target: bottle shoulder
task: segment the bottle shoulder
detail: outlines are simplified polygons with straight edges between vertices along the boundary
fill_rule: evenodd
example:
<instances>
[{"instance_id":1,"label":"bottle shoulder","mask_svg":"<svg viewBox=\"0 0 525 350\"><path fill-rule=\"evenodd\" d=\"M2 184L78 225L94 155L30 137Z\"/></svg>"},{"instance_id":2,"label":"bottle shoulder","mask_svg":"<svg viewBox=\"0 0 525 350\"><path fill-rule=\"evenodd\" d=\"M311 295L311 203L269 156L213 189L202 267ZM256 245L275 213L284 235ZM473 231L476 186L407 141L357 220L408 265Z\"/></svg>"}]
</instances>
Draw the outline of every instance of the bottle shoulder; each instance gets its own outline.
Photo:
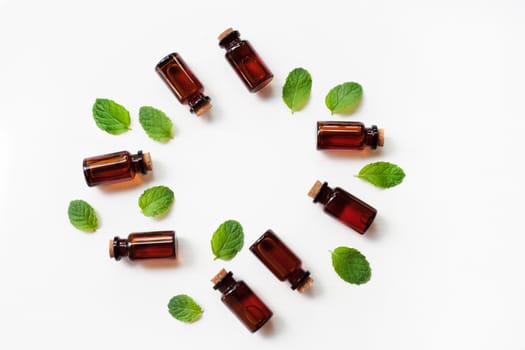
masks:
<instances>
[{"instance_id":1,"label":"bottle shoulder","mask_svg":"<svg viewBox=\"0 0 525 350\"><path fill-rule=\"evenodd\" d=\"M244 40L240 40L240 41L232 43L226 50L225 56L230 56L235 53L244 52L252 52L251 47L248 41Z\"/></svg>"}]
</instances>

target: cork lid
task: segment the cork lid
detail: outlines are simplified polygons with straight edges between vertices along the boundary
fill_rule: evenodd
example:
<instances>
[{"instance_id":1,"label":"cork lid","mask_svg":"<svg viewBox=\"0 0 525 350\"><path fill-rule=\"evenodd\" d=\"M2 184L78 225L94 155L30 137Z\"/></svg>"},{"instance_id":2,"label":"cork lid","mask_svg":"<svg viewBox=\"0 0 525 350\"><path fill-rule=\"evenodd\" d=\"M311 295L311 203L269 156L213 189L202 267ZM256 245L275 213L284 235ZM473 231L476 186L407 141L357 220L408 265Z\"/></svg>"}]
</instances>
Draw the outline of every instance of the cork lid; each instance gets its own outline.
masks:
<instances>
[{"instance_id":1,"label":"cork lid","mask_svg":"<svg viewBox=\"0 0 525 350\"><path fill-rule=\"evenodd\" d=\"M225 277L226 277L227 273L225 269L223 267L211 280L211 281L214 285L218 283Z\"/></svg>"},{"instance_id":2,"label":"cork lid","mask_svg":"<svg viewBox=\"0 0 525 350\"><path fill-rule=\"evenodd\" d=\"M221 41L227 36L233 32L233 30L230 26L230 28L228 28L224 31L218 36L218 40Z\"/></svg>"},{"instance_id":3,"label":"cork lid","mask_svg":"<svg viewBox=\"0 0 525 350\"><path fill-rule=\"evenodd\" d=\"M114 258L114 240L112 239L110 240L109 241L109 254L110 258Z\"/></svg>"},{"instance_id":4,"label":"cork lid","mask_svg":"<svg viewBox=\"0 0 525 350\"><path fill-rule=\"evenodd\" d=\"M145 168L147 171L151 171L152 169L152 162L151 157L149 152L145 153L143 153L143 159Z\"/></svg>"},{"instance_id":5,"label":"cork lid","mask_svg":"<svg viewBox=\"0 0 525 350\"><path fill-rule=\"evenodd\" d=\"M317 180L312 187L308 193L308 196L315 199L315 198L321 189L322 185L322 183L318 180Z\"/></svg>"},{"instance_id":6,"label":"cork lid","mask_svg":"<svg viewBox=\"0 0 525 350\"><path fill-rule=\"evenodd\" d=\"M304 293L305 292L310 288L314 281L311 277L308 277L301 286L300 285L297 289L300 293Z\"/></svg>"},{"instance_id":7,"label":"cork lid","mask_svg":"<svg viewBox=\"0 0 525 350\"><path fill-rule=\"evenodd\" d=\"M198 116L200 116L205 113L211 109L212 105L210 102L205 102L197 109L193 112Z\"/></svg>"},{"instance_id":8,"label":"cork lid","mask_svg":"<svg viewBox=\"0 0 525 350\"><path fill-rule=\"evenodd\" d=\"M384 129L378 129L378 146L379 146L383 147L384 143Z\"/></svg>"}]
</instances>

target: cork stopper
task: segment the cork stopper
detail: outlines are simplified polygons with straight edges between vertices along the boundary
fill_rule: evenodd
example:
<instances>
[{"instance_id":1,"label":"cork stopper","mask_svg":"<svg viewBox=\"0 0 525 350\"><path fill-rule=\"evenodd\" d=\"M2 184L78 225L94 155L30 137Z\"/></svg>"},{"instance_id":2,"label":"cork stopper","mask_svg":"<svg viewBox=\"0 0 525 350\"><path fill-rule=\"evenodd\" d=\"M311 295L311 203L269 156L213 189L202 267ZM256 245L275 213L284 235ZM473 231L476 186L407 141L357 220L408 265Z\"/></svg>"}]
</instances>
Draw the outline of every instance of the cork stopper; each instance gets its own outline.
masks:
<instances>
[{"instance_id":1,"label":"cork stopper","mask_svg":"<svg viewBox=\"0 0 525 350\"><path fill-rule=\"evenodd\" d=\"M151 171L152 169L152 162L151 157L149 152L143 154L143 160L145 168L147 171Z\"/></svg>"},{"instance_id":2,"label":"cork stopper","mask_svg":"<svg viewBox=\"0 0 525 350\"><path fill-rule=\"evenodd\" d=\"M318 180L317 180L312 187L308 193L308 196L312 198L315 198L321 189L322 185L322 183Z\"/></svg>"},{"instance_id":3,"label":"cork stopper","mask_svg":"<svg viewBox=\"0 0 525 350\"><path fill-rule=\"evenodd\" d=\"M218 36L218 40L221 41L227 36L234 31L233 30L230 26L230 28L228 28L224 31Z\"/></svg>"},{"instance_id":4,"label":"cork stopper","mask_svg":"<svg viewBox=\"0 0 525 350\"><path fill-rule=\"evenodd\" d=\"M310 288L314 281L311 277L308 277L304 282L302 285L297 288L298 292L303 293L307 291Z\"/></svg>"},{"instance_id":5,"label":"cork stopper","mask_svg":"<svg viewBox=\"0 0 525 350\"><path fill-rule=\"evenodd\" d=\"M227 273L225 269L223 268L211 279L211 281L214 285L218 283L225 277L226 277Z\"/></svg>"},{"instance_id":6,"label":"cork stopper","mask_svg":"<svg viewBox=\"0 0 525 350\"><path fill-rule=\"evenodd\" d=\"M378 146L383 147L384 143L384 129L378 129Z\"/></svg>"},{"instance_id":7,"label":"cork stopper","mask_svg":"<svg viewBox=\"0 0 525 350\"><path fill-rule=\"evenodd\" d=\"M205 113L209 110L211 109L212 105L210 102L207 102L203 104L196 110L193 112L198 116L200 116Z\"/></svg>"},{"instance_id":8,"label":"cork stopper","mask_svg":"<svg viewBox=\"0 0 525 350\"><path fill-rule=\"evenodd\" d=\"M109 252L110 258L114 258L114 240L112 239L110 240L109 241Z\"/></svg>"}]
</instances>

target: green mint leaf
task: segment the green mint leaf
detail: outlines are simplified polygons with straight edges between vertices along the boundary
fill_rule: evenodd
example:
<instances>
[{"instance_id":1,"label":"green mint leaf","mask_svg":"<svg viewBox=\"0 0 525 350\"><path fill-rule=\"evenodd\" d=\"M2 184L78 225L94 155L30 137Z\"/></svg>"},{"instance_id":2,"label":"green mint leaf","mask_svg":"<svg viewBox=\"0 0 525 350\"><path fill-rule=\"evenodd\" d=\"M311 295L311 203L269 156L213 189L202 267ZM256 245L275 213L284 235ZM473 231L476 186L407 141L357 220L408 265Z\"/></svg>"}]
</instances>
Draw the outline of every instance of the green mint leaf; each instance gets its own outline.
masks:
<instances>
[{"instance_id":1,"label":"green mint leaf","mask_svg":"<svg viewBox=\"0 0 525 350\"><path fill-rule=\"evenodd\" d=\"M337 274L346 282L359 285L369 281L371 276L371 268L365 256L360 253L357 249L341 246L335 249L332 253L332 264Z\"/></svg>"},{"instance_id":2,"label":"green mint leaf","mask_svg":"<svg viewBox=\"0 0 525 350\"><path fill-rule=\"evenodd\" d=\"M74 227L80 230L87 232L91 232L95 231L98 227L98 219L96 214L93 208L86 201L82 200L73 200L69 203L68 212L68 216L71 223Z\"/></svg>"},{"instance_id":3,"label":"green mint leaf","mask_svg":"<svg viewBox=\"0 0 525 350\"><path fill-rule=\"evenodd\" d=\"M212 236L211 243L212 251L216 259L230 260L242 249L244 242L244 236L243 229L240 223L234 220L228 220L221 224Z\"/></svg>"},{"instance_id":4,"label":"green mint leaf","mask_svg":"<svg viewBox=\"0 0 525 350\"><path fill-rule=\"evenodd\" d=\"M173 126L172 122L166 114L160 110L149 106L142 106L139 111L139 121L145 131L150 138L156 141L162 142L166 142L172 138L172 130Z\"/></svg>"},{"instance_id":5,"label":"green mint leaf","mask_svg":"<svg viewBox=\"0 0 525 350\"><path fill-rule=\"evenodd\" d=\"M190 297L184 294L180 294L175 296L171 298L168 304L168 310L171 315L176 319L183 322L190 323L195 321L199 319L203 312L202 308Z\"/></svg>"},{"instance_id":6,"label":"green mint leaf","mask_svg":"<svg viewBox=\"0 0 525 350\"><path fill-rule=\"evenodd\" d=\"M169 188L165 186L155 186L145 190L139 198L138 204L141 209L143 214L150 217L157 216L162 214L166 212L170 207L174 201L174 195L173 191Z\"/></svg>"},{"instance_id":7,"label":"green mint leaf","mask_svg":"<svg viewBox=\"0 0 525 350\"><path fill-rule=\"evenodd\" d=\"M354 176L369 182L378 187L383 188L389 188L395 186L399 184L404 180L405 174L402 168L395 164L387 162L379 162L371 163L365 166L360 170L359 174Z\"/></svg>"},{"instance_id":8,"label":"green mint leaf","mask_svg":"<svg viewBox=\"0 0 525 350\"><path fill-rule=\"evenodd\" d=\"M97 98L92 108L93 116L98 127L103 130L113 135L117 135L129 130L130 120L129 112L121 105L113 101L113 100Z\"/></svg>"},{"instance_id":9,"label":"green mint leaf","mask_svg":"<svg viewBox=\"0 0 525 350\"><path fill-rule=\"evenodd\" d=\"M325 103L327 107L332 113L344 113L349 114L353 112L357 107L362 97L362 89L361 85L355 82L346 82L336 86L329 91L325 99Z\"/></svg>"},{"instance_id":10,"label":"green mint leaf","mask_svg":"<svg viewBox=\"0 0 525 350\"><path fill-rule=\"evenodd\" d=\"M308 71L302 68L296 68L288 74L282 90L282 98L286 105L291 109L292 113L302 108L306 103L311 93L312 79Z\"/></svg>"}]
</instances>

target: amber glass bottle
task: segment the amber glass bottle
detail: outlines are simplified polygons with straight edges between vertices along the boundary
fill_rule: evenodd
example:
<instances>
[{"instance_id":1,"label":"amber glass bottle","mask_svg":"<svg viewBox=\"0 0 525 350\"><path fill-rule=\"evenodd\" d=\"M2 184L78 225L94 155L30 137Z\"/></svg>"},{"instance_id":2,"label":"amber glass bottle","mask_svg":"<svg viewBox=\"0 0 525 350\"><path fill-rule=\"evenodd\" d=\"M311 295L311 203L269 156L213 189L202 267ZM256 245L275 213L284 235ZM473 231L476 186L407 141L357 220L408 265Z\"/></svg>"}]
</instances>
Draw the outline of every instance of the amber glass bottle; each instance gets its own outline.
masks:
<instances>
[{"instance_id":1,"label":"amber glass bottle","mask_svg":"<svg viewBox=\"0 0 525 350\"><path fill-rule=\"evenodd\" d=\"M200 116L211 108L210 97L203 95L204 89L202 84L188 67L184 61L178 53L171 53L162 59L156 66L156 70L161 77L176 96L180 103L184 104L188 104L190 108L190 112Z\"/></svg>"},{"instance_id":2,"label":"amber glass bottle","mask_svg":"<svg viewBox=\"0 0 525 350\"><path fill-rule=\"evenodd\" d=\"M361 149L368 147L375 149L379 146L384 146L384 133L383 129L379 129L374 124L368 129L362 122L346 121L319 121L317 124L317 149L322 150L344 150Z\"/></svg>"},{"instance_id":3,"label":"amber glass bottle","mask_svg":"<svg viewBox=\"0 0 525 350\"><path fill-rule=\"evenodd\" d=\"M127 257L131 260L176 258L176 240L174 231L155 231L153 232L132 233L126 238L122 238L116 237L109 242L109 251L110 257L120 260L123 257Z\"/></svg>"},{"instance_id":4,"label":"amber glass bottle","mask_svg":"<svg viewBox=\"0 0 525 350\"><path fill-rule=\"evenodd\" d=\"M293 290L298 289L299 292L303 292L309 288L313 282L308 271L304 271L301 266L302 262L277 236L272 230L267 230L255 243L251 245L250 249L269 270L281 281L288 280L291 284Z\"/></svg>"},{"instance_id":5,"label":"amber glass bottle","mask_svg":"<svg viewBox=\"0 0 525 350\"><path fill-rule=\"evenodd\" d=\"M272 317L273 313L243 281L236 281L232 276L232 272L227 272L223 269L211 280L214 284L214 289L219 291L223 294L221 299L238 318L251 332L255 332L267 322Z\"/></svg>"},{"instance_id":6,"label":"amber glass bottle","mask_svg":"<svg viewBox=\"0 0 525 350\"><path fill-rule=\"evenodd\" d=\"M152 164L150 154L139 151L135 154L131 154L127 151L118 152L87 158L83 160L83 170L86 181L89 186L93 186L103 184L109 184L119 182L132 180L138 172L145 174L152 169Z\"/></svg>"},{"instance_id":7,"label":"amber glass bottle","mask_svg":"<svg viewBox=\"0 0 525 350\"><path fill-rule=\"evenodd\" d=\"M365 233L372 223L377 213L375 209L361 200L340 188L336 187L335 189L330 188L326 182L322 183L317 181L308 194L312 198L314 203L319 202L324 205L324 211L336 218L361 234Z\"/></svg>"},{"instance_id":8,"label":"amber glass bottle","mask_svg":"<svg viewBox=\"0 0 525 350\"><path fill-rule=\"evenodd\" d=\"M268 85L273 78L273 75L248 41L240 39L239 31L235 31L231 28L229 28L219 35L219 46L226 50L225 56L227 60L244 83L250 92L256 92Z\"/></svg>"}]
</instances>

